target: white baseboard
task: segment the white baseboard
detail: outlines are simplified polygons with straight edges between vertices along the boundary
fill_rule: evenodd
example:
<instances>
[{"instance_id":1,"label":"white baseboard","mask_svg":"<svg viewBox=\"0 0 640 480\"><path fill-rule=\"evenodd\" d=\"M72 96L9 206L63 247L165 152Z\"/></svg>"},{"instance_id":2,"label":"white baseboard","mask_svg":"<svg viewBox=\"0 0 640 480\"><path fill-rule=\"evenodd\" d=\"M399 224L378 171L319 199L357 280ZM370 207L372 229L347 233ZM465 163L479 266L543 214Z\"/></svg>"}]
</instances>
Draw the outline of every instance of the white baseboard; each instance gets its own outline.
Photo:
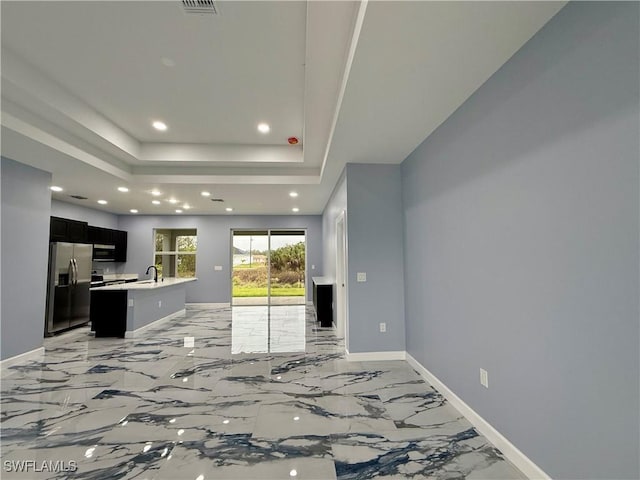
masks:
<instances>
[{"instance_id":1,"label":"white baseboard","mask_svg":"<svg viewBox=\"0 0 640 480\"><path fill-rule=\"evenodd\" d=\"M526 475L530 479L551 480L551 477L547 474L506 438L436 377L407 352L405 352L407 362L430 384L447 399L450 404L463 414L466 419L497 448L503 453L505 457Z\"/></svg>"},{"instance_id":2,"label":"white baseboard","mask_svg":"<svg viewBox=\"0 0 640 480\"><path fill-rule=\"evenodd\" d=\"M345 356L348 361L378 361L401 360L406 360L406 351L391 351L371 352L351 353L346 349L346 354Z\"/></svg>"},{"instance_id":3,"label":"white baseboard","mask_svg":"<svg viewBox=\"0 0 640 480\"><path fill-rule=\"evenodd\" d=\"M216 303L199 303L194 302L190 303L185 303L185 306L190 306L204 308L227 308L231 306L232 305L228 302Z\"/></svg>"},{"instance_id":4,"label":"white baseboard","mask_svg":"<svg viewBox=\"0 0 640 480\"><path fill-rule=\"evenodd\" d=\"M0 361L0 369L4 370L8 368L17 364L25 363L43 356L45 351L45 347L40 347L35 349Z\"/></svg>"},{"instance_id":5,"label":"white baseboard","mask_svg":"<svg viewBox=\"0 0 640 480\"><path fill-rule=\"evenodd\" d=\"M174 318L185 315L186 309L181 310L145 325L135 330L131 331L125 331L125 338L136 338L140 337L141 333L150 328L157 326L161 323Z\"/></svg>"}]
</instances>

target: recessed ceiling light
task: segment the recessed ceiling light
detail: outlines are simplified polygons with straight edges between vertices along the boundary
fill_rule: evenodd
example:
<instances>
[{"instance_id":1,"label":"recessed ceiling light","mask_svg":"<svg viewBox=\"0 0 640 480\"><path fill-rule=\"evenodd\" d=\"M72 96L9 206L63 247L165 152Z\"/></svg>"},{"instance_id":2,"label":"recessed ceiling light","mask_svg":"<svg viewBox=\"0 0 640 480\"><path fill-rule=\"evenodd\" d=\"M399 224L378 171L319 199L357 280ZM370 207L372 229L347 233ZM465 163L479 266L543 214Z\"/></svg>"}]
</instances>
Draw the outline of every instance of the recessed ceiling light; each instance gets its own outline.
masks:
<instances>
[{"instance_id":1,"label":"recessed ceiling light","mask_svg":"<svg viewBox=\"0 0 640 480\"><path fill-rule=\"evenodd\" d=\"M121 186L122 187L118 187L118 191L125 193L130 191L129 190L127 187Z\"/></svg>"},{"instance_id":2,"label":"recessed ceiling light","mask_svg":"<svg viewBox=\"0 0 640 480\"><path fill-rule=\"evenodd\" d=\"M208 197L210 196L210 192L206 191L202 191L201 194L201 196Z\"/></svg>"},{"instance_id":3,"label":"recessed ceiling light","mask_svg":"<svg viewBox=\"0 0 640 480\"><path fill-rule=\"evenodd\" d=\"M233 210L233 208L229 207L227 207L224 209L228 212L234 211Z\"/></svg>"},{"instance_id":4,"label":"recessed ceiling light","mask_svg":"<svg viewBox=\"0 0 640 480\"><path fill-rule=\"evenodd\" d=\"M186 204L184 204L182 208L186 210L190 209L191 208L190 205Z\"/></svg>"},{"instance_id":5,"label":"recessed ceiling light","mask_svg":"<svg viewBox=\"0 0 640 480\"><path fill-rule=\"evenodd\" d=\"M153 196L161 196L162 194L163 193L155 189L150 192Z\"/></svg>"},{"instance_id":6,"label":"recessed ceiling light","mask_svg":"<svg viewBox=\"0 0 640 480\"><path fill-rule=\"evenodd\" d=\"M180 202L178 200L174 198L171 198L167 201L172 204L176 204Z\"/></svg>"},{"instance_id":7,"label":"recessed ceiling light","mask_svg":"<svg viewBox=\"0 0 640 480\"><path fill-rule=\"evenodd\" d=\"M51 185L50 190L51 190L55 192L59 192L63 191L63 188L58 186L54 186L56 185L52 186Z\"/></svg>"},{"instance_id":8,"label":"recessed ceiling light","mask_svg":"<svg viewBox=\"0 0 640 480\"><path fill-rule=\"evenodd\" d=\"M156 130L161 131L166 131L168 127L167 126L164 122L160 121L154 121L152 124L152 125Z\"/></svg>"},{"instance_id":9,"label":"recessed ceiling light","mask_svg":"<svg viewBox=\"0 0 640 480\"><path fill-rule=\"evenodd\" d=\"M260 123L257 128L262 133L267 133L270 131L270 127L268 124L264 123Z\"/></svg>"},{"instance_id":10,"label":"recessed ceiling light","mask_svg":"<svg viewBox=\"0 0 640 480\"><path fill-rule=\"evenodd\" d=\"M296 477L297 475L297 471L294 469L292 469L289 473L290 476L292 477Z\"/></svg>"},{"instance_id":11,"label":"recessed ceiling light","mask_svg":"<svg viewBox=\"0 0 640 480\"><path fill-rule=\"evenodd\" d=\"M130 213L138 213L138 210L136 209L130 209Z\"/></svg>"},{"instance_id":12,"label":"recessed ceiling light","mask_svg":"<svg viewBox=\"0 0 640 480\"><path fill-rule=\"evenodd\" d=\"M294 191L290 192L289 195L290 197L294 198L298 197L298 193Z\"/></svg>"},{"instance_id":13,"label":"recessed ceiling light","mask_svg":"<svg viewBox=\"0 0 640 480\"><path fill-rule=\"evenodd\" d=\"M291 211L295 212L299 212L299 208L297 207L295 207L291 209L293 210Z\"/></svg>"},{"instance_id":14,"label":"recessed ceiling light","mask_svg":"<svg viewBox=\"0 0 640 480\"><path fill-rule=\"evenodd\" d=\"M184 211L180 209L176 209L175 212L177 213L181 213Z\"/></svg>"},{"instance_id":15,"label":"recessed ceiling light","mask_svg":"<svg viewBox=\"0 0 640 480\"><path fill-rule=\"evenodd\" d=\"M152 202L151 203L155 205L159 205L162 203L158 200L152 200Z\"/></svg>"},{"instance_id":16,"label":"recessed ceiling light","mask_svg":"<svg viewBox=\"0 0 640 480\"><path fill-rule=\"evenodd\" d=\"M102 205L106 205L108 202L105 200L101 200L103 199L99 200L96 202Z\"/></svg>"}]
</instances>

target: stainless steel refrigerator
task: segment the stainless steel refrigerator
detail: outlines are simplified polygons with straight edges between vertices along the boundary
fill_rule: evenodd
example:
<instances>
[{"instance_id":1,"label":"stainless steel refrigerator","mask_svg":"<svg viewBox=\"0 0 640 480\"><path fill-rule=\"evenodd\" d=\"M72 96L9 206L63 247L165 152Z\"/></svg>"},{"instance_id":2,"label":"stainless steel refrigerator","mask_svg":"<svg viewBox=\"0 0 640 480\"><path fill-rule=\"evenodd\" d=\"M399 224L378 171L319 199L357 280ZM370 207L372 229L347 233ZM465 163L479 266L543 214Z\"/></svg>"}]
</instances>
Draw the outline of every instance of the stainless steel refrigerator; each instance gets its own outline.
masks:
<instances>
[{"instance_id":1,"label":"stainless steel refrigerator","mask_svg":"<svg viewBox=\"0 0 640 480\"><path fill-rule=\"evenodd\" d=\"M60 242L50 243L47 297L47 309L45 323L45 331L47 335L78 325L89 322L91 269L92 265L92 245Z\"/></svg>"}]
</instances>

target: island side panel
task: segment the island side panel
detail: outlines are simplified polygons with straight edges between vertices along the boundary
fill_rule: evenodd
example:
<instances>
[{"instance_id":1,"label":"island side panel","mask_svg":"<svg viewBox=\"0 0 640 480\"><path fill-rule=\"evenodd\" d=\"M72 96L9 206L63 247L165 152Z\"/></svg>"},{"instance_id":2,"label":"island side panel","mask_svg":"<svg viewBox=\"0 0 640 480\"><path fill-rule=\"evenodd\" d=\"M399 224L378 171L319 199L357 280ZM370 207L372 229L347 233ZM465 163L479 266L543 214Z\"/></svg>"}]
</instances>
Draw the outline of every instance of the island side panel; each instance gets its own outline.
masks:
<instances>
[{"instance_id":1,"label":"island side panel","mask_svg":"<svg viewBox=\"0 0 640 480\"><path fill-rule=\"evenodd\" d=\"M96 337L124 337L127 320L127 292L123 290L117 291L91 291L90 315L91 325Z\"/></svg>"},{"instance_id":2,"label":"island side panel","mask_svg":"<svg viewBox=\"0 0 640 480\"><path fill-rule=\"evenodd\" d=\"M126 331L132 332L156 321L181 311L185 309L186 289L184 284L179 284L166 287L148 290L142 289L134 289L128 290L128 296L129 300L133 300L133 306L127 307L127 320Z\"/></svg>"}]
</instances>

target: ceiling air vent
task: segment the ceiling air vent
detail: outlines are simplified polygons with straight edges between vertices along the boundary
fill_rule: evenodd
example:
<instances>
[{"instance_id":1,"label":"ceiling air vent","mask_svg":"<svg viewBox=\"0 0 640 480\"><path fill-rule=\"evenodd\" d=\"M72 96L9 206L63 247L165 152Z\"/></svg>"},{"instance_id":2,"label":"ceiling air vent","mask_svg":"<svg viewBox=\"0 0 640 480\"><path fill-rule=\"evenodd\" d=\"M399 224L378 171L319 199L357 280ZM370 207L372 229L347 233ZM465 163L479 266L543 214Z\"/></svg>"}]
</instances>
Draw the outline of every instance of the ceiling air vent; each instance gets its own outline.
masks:
<instances>
[{"instance_id":1,"label":"ceiling air vent","mask_svg":"<svg viewBox=\"0 0 640 480\"><path fill-rule=\"evenodd\" d=\"M79 195L70 195L70 197L79 200L86 200L89 198Z\"/></svg>"},{"instance_id":2,"label":"ceiling air vent","mask_svg":"<svg viewBox=\"0 0 640 480\"><path fill-rule=\"evenodd\" d=\"M187 13L204 14L211 14L216 15L218 14L218 10L213 0L182 0L182 4L185 12Z\"/></svg>"},{"instance_id":3,"label":"ceiling air vent","mask_svg":"<svg viewBox=\"0 0 640 480\"><path fill-rule=\"evenodd\" d=\"M211 201L216 202L224 202L224 200L220 198L212 198Z\"/></svg>"}]
</instances>

